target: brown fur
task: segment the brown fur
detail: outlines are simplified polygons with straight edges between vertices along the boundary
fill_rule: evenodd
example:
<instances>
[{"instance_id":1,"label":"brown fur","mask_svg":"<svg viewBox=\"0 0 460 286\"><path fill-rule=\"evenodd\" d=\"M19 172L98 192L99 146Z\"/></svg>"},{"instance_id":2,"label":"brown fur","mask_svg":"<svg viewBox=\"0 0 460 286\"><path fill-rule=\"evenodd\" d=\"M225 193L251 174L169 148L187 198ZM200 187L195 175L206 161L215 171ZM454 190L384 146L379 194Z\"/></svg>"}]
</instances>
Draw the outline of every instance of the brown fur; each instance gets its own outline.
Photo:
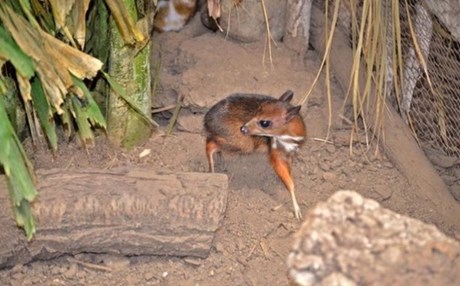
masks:
<instances>
[{"instance_id":1,"label":"brown fur","mask_svg":"<svg viewBox=\"0 0 460 286\"><path fill-rule=\"evenodd\" d=\"M293 96L292 91L287 91L278 99L267 96L254 94L245 95L241 94L231 95L215 104L206 114L204 120L204 126L207 133L206 152L210 171L214 173L214 164L213 155L217 152L236 152L246 154L258 151L268 152L269 160L274 170L285 185L291 196L293 203L296 218L302 217L295 197L294 184L291 174L290 163L292 156L298 148L304 143L306 135L306 129L302 118L299 113L300 106L293 106L289 103ZM263 120L269 122L266 127L262 124Z\"/></svg>"}]
</instances>

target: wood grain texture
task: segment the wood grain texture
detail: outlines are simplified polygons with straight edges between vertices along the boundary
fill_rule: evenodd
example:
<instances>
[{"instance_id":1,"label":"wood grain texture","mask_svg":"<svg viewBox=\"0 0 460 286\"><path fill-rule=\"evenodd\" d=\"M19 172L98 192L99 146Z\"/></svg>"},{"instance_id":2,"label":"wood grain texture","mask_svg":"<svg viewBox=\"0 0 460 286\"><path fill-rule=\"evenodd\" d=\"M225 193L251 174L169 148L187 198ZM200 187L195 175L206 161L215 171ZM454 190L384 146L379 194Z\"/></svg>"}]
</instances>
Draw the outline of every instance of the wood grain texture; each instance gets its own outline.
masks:
<instances>
[{"instance_id":1,"label":"wood grain texture","mask_svg":"<svg viewBox=\"0 0 460 286\"><path fill-rule=\"evenodd\" d=\"M145 169L123 170L87 170L71 171L57 170L39 171L39 196L32 205L37 225L37 233L32 242L28 243L22 231L15 225L4 177L0 175L0 242L0 268L37 259L48 259L66 253L74 254L84 252L108 253L127 255L158 255L206 257L211 247L215 232L220 225L226 208L228 179L224 174L155 172Z\"/></svg>"}]
</instances>

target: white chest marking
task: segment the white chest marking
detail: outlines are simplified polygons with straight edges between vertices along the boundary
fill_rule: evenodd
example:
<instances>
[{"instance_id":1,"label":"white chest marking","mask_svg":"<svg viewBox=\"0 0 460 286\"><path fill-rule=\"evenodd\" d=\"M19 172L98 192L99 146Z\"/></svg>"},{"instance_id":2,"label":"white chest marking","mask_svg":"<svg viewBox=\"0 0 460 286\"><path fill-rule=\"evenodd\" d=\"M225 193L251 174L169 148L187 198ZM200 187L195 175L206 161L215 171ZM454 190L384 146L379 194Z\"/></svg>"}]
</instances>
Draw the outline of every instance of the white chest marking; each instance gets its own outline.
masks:
<instances>
[{"instance_id":1,"label":"white chest marking","mask_svg":"<svg viewBox=\"0 0 460 286\"><path fill-rule=\"evenodd\" d=\"M281 148L288 152L288 153L295 152L299 149L300 144L305 140L304 137L300 136L281 135L279 136L273 136L272 139L271 146L273 149L277 149Z\"/></svg>"}]
</instances>

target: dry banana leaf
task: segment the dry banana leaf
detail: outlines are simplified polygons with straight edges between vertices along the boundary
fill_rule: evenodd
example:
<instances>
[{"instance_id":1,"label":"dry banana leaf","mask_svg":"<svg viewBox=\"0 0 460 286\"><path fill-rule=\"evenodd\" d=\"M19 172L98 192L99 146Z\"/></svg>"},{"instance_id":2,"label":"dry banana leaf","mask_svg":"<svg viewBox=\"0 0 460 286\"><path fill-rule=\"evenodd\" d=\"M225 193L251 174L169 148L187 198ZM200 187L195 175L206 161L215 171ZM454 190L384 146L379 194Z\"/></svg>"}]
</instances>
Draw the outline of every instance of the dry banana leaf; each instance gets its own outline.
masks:
<instances>
[{"instance_id":1,"label":"dry banana leaf","mask_svg":"<svg viewBox=\"0 0 460 286\"><path fill-rule=\"evenodd\" d=\"M54 18L54 20L58 29L62 29L62 28L66 27L66 18L70 12L76 1L77 0L49 0Z\"/></svg>"},{"instance_id":2,"label":"dry banana leaf","mask_svg":"<svg viewBox=\"0 0 460 286\"><path fill-rule=\"evenodd\" d=\"M68 39L72 44L72 45L76 47L74 40L77 40L78 46L82 49L84 48L86 33L86 13L88 9L90 0L50 0L50 4L56 24L57 28L62 30L63 33Z\"/></svg>"},{"instance_id":3,"label":"dry banana leaf","mask_svg":"<svg viewBox=\"0 0 460 286\"><path fill-rule=\"evenodd\" d=\"M103 63L99 60L66 44L59 40L46 33L42 32L42 35L45 43L45 47L48 54L52 56L55 62L60 62L62 66L62 69L70 71L73 75L80 79L89 78L93 78L102 67Z\"/></svg>"},{"instance_id":4,"label":"dry banana leaf","mask_svg":"<svg viewBox=\"0 0 460 286\"><path fill-rule=\"evenodd\" d=\"M36 62L36 71L42 81L43 87L51 102L59 114L63 113L61 106L63 99L73 85L70 73L81 79L94 77L102 66L102 62L68 45L46 33L35 29L22 17L18 15L7 6L3 6L0 10L0 18L20 48Z\"/></svg>"},{"instance_id":5,"label":"dry banana leaf","mask_svg":"<svg viewBox=\"0 0 460 286\"><path fill-rule=\"evenodd\" d=\"M105 1L111 12L112 17L115 21L124 43L130 45L135 45L138 43L143 43L146 41L146 37L142 33L137 27L134 22L128 11L121 0L107 0Z\"/></svg>"},{"instance_id":6,"label":"dry banana leaf","mask_svg":"<svg viewBox=\"0 0 460 286\"><path fill-rule=\"evenodd\" d=\"M86 38L86 14L88 10L89 6L90 0L78 0L72 9L70 17L68 17L68 22L73 22L67 26L71 26L72 33L80 48L82 50L84 49Z\"/></svg>"}]
</instances>

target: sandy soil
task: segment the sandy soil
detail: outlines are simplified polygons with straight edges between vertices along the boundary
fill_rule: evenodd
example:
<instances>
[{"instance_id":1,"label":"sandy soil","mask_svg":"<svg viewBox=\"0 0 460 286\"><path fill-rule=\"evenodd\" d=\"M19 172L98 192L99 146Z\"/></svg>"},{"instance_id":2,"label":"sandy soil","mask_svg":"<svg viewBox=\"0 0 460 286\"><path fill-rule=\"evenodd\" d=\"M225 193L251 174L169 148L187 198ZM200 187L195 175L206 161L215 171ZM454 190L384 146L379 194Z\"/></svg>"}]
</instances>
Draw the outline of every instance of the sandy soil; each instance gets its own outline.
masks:
<instances>
[{"instance_id":1,"label":"sandy soil","mask_svg":"<svg viewBox=\"0 0 460 286\"><path fill-rule=\"evenodd\" d=\"M126 257L89 253L83 253L74 257L66 256L50 261L38 261L0 271L0 285L287 285L286 260L293 236L301 224L292 215L290 197L262 154L250 156L225 156L225 166L219 165L218 170L229 175L230 188L227 212L221 228L217 233L211 253L207 259L180 257ZM278 96L287 89L293 89L298 101L311 84L319 66L319 56L312 50L305 60L284 48L281 42L274 48L273 67L262 61L265 43L241 44L226 40L224 36L206 31L193 24L181 33L161 34L157 39L161 59L160 84L154 106L163 106L173 103L178 95L186 95L183 109L176 130L169 136L165 136L163 127L143 145L128 151L111 146L103 135L98 137L96 147L86 151L75 141L61 144L57 156L53 157L45 148L28 146L28 151L36 168L95 168L108 169L121 166L138 166L158 170L207 172L207 164L204 152L204 136L202 130L202 119L205 111L219 99L233 92L257 92ZM370 152L363 143L353 144L353 156L349 153L347 125L339 120L337 115L341 113L343 91L335 87L332 105L334 117L329 139L333 144L323 142L327 135L328 107L321 79L302 111L309 133L309 139L294 162L293 171L299 204L304 213L317 202L324 200L339 189L354 190L397 212L434 224L447 233L456 232L437 216L437 209L414 190L384 154L374 155L375 146L370 146ZM164 124L169 113L156 114L157 119ZM152 151L149 156L138 158L144 148Z\"/></svg>"}]
</instances>

